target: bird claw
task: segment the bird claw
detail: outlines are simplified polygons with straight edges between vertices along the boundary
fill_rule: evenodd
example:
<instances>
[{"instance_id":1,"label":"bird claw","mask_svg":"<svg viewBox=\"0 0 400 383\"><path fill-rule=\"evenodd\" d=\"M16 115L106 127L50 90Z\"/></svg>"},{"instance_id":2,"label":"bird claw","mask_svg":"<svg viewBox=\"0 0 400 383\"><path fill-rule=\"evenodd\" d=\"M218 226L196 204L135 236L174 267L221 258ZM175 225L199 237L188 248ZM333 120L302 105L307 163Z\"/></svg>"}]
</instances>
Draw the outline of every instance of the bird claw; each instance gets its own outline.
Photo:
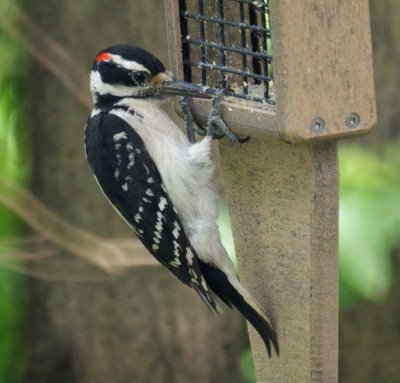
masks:
<instances>
[{"instance_id":1,"label":"bird claw","mask_svg":"<svg viewBox=\"0 0 400 383\"><path fill-rule=\"evenodd\" d=\"M207 131L207 136L218 139L225 136L229 138L232 142L244 143L248 141L250 137L242 138L238 137L235 133L230 130L222 119L220 115L220 106L224 96L229 95L233 92L229 88L220 90L213 96L212 101L211 110L208 118Z\"/></svg>"},{"instance_id":2,"label":"bird claw","mask_svg":"<svg viewBox=\"0 0 400 383\"><path fill-rule=\"evenodd\" d=\"M196 143L195 136L195 132L201 136L206 136L211 137L214 139L219 139L227 136L232 142L245 143L249 141L250 137L241 138L229 129L220 116L220 106L224 96L229 95L233 92L229 89L221 89L213 96L212 101L211 110L209 115L206 129L197 125L190 110L189 97L185 96L179 99L179 103L183 113L186 128L189 141L192 143Z\"/></svg>"},{"instance_id":3,"label":"bird claw","mask_svg":"<svg viewBox=\"0 0 400 383\"><path fill-rule=\"evenodd\" d=\"M189 142L194 143L196 142L195 137L195 133L200 134L198 135L205 136L206 134L206 129L203 128L197 125L190 110L189 97L185 96L184 97L180 97L179 102L181 109L182 110L186 129Z\"/></svg>"}]
</instances>

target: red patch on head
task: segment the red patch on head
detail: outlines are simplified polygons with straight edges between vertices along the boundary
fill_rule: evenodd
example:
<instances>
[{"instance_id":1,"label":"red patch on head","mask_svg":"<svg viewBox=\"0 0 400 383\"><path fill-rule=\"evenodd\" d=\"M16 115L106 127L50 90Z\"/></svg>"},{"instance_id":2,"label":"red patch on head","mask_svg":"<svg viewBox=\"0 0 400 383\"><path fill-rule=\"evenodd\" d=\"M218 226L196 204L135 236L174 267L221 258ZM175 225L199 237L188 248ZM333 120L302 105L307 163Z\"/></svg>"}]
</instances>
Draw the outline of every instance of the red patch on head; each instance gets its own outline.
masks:
<instances>
[{"instance_id":1,"label":"red patch on head","mask_svg":"<svg viewBox=\"0 0 400 383\"><path fill-rule=\"evenodd\" d=\"M112 59L112 55L106 52L101 52L96 58L95 60L96 62L109 61Z\"/></svg>"}]
</instances>

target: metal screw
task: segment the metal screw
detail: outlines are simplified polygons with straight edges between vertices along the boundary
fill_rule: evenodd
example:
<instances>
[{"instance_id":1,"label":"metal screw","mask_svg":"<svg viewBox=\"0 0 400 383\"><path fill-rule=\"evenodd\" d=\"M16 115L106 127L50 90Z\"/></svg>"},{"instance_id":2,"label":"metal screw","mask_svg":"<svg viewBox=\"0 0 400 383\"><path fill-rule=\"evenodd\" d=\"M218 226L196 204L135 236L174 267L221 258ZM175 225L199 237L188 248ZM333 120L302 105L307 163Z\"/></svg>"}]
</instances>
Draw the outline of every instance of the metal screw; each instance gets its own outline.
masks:
<instances>
[{"instance_id":1,"label":"metal screw","mask_svg":"<svg viewBox=\"0 0 400 383\"><path fill-rule=\"evenodd\" d=\"M325 121L321 118L318 117L313 120L310 126L311 131L314 133L321 133L325 128Z\"/></svg>"},{"instance_id":2,"label":"metal screw","mask_svg":"<svg viewBox=\"0 0 400 383\"><path fill-rule=\"evenodd\" d=\"M345 122L347 127L351 129L353 129L359 126L360 122L360 118L359 114L355 113L350 113L346 118Z\"/></svg>"}]
</instances>

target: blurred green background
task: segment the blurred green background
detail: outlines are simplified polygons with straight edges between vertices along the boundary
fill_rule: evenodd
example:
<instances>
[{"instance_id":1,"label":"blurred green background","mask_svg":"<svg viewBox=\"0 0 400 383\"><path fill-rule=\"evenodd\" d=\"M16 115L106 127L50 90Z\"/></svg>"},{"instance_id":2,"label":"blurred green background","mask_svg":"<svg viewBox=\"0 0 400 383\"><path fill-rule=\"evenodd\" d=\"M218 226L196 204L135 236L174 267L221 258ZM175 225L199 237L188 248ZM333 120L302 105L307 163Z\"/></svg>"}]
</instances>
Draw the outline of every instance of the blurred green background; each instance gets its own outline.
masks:
<instances>
[{"instance_id":1,"label":"blurred green background","mask_svg":"<svg viewBox=\"0 0 400 383\"><path fill-rule=\"evenodd\" d=\"M374 48L375 78L379 120L377 130L367 138L340 143L340 307L341 312L340 337L340 375L344 381L395 382L400 371L396 363L389 362L400 356L400 318L397 307L400 301L399 270L400 220L400 147L399 135L400 111L398 105L400 98L400 31L397 25L400 18L400 7L397 0L377 1L371 1L372 33ZM24 79L27 74L30 57L17 40L3 30L0 23L0 176L14 181L23 186L29 186L31 166L30 128L24 91ZM7 270L8 263L2 262L10 253L13 245L11 240L23 232L22 223L8 210L0 205L0 382L10 383L20 382L24 372L28 345L26 341L25 330L28 325L26 311L27 291L25 276ZM254 383L255 379L250 350L246 351L238 362L243 383ZM231 249L226 209L222 208L221 229L228 245ZM358 370L364 363L366 372L373 367L374 374L361 378L362 373L353 375L350 371L355 362ZM19 28L17 19L8 21L15 29Z\"/></svg>"},{"instance_id":2,"label":"blurred green background","mask_svg":"<svg viewBox=\"0 0 400 383\"><path fill-rule=\"evenodd\" d=\"M0 50L1 54L0 75L0 176L11 180L23 186L27 186L29 180L30 164L30 152L29 129L26 129L26 113L23 82L27 67L27 55L23 48L0 28ZM25 356L25 344L26 308L25 283L24 276L8 270L2 266L11 265L7 259L13 247L12 240L23 232L22 224L15 215L0 204L0 382L15 382L20 381L24 366ZM17 20L10 20L10 24L18 28ZM0 0L0 12L3 12L2 4Z\"/></svg>"}]
</instances>

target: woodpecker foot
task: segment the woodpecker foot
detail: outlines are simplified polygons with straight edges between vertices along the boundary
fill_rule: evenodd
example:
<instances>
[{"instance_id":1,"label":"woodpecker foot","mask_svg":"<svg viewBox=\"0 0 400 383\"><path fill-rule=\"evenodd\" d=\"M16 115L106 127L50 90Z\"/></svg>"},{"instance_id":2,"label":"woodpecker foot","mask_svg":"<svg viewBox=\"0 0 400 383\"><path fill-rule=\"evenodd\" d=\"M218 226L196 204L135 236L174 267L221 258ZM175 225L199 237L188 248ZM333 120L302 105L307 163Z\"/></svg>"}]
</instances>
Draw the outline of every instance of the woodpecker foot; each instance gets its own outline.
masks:
<instances>
[{"instance_id":1,"label":"woodpecker foot","mask_svg":"<svg viewBox=\"0 0 400 383\"><path fill-rule=\"evenodd\" d=\"M195 137L195 133L200 134L198 135L204 136L207 134L206 129L203 128L197 125L198 124L194 121L193 116L190 110L189 97L185 96L179 99L179 103L182 110L186 129L189 142L194 143L196 142Z\"/></svg>"},{"instance_id":2,"label":"woodpecker foot","mask_svg":"<svg viewBox=\"0 0 400 383\"><path fill-rule=\"evenodd\" d=\"M251 137L240 138L226 126L220 115L220 106L224 96L231 93L231 89L222 89L216 93L212 99L212 105L210 113L208 119L207 132L207 136L215 138L221 138L227 136L231 141L240 143L244 143L248 141Z\"/></svg>"}]
</instances>

